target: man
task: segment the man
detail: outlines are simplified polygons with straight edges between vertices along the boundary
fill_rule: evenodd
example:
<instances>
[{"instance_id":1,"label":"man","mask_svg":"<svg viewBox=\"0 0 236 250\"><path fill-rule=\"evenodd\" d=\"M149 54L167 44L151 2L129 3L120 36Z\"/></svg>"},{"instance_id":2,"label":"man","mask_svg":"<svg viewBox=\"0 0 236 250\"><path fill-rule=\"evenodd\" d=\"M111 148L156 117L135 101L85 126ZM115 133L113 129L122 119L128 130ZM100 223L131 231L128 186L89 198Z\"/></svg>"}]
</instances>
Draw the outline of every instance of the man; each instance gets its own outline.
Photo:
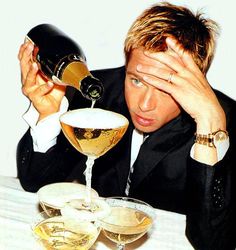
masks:
<instances>
[{"instance_id":1,"label":"man","mask_svg":"<svg viewBox=\"0 0 236 250\"><path fill-rule=\"evenodd\" d=\"M186 233L189 240L196 249L233 249L234 243L232 231L234 218L234 189L232 179L234 178L233 165L235 161L235 136L236 121L234 117L235 102L223 94L211 88L206 78L206 74L214 55L217 26L212 20L205 19L199 14L195 15L186 8L165 3L161 3L146 10L134 23L128 33L125 43L126 66L120 68L95 71L91 73L104 83L105 92L103 98L96 106L123 114L130 120L128 131L117 145L103 156L97 159L93 168L92 186L102 196L128 195L146 201L155 207L185 214L187 219ZM31 106L25 117L30 127L19 143L17 155L18 173L22 185L26 190L35 192L42 186L49 183L64 181L78 181L85 184L83 172L86 158L74 149L62 134L58 120L59 115L68 109L65 95L65 88L44 81L38 72L38 66L31 62L32 44L26 43L20 47L19 56L22 72L23 92L31 101ZM68 89L66 95L69 100L69 110L92 105L76 91Z\"/></svg>"}]
</instances>

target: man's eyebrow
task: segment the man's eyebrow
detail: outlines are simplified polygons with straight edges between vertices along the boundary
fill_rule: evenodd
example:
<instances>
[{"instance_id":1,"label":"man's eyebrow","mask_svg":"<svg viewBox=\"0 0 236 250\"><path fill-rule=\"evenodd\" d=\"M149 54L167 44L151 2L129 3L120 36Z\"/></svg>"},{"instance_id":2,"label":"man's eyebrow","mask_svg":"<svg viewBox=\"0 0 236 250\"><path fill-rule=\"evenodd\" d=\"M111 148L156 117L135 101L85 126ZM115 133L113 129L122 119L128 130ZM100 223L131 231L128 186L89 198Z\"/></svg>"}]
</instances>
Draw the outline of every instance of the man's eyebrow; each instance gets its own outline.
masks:
<instances>
[{"instance_id":1,"label":"man's eyebrow","mask_svg":"<svg viewBox=\"0 0 236 250\"><path fill-rule=\"evenodd\" d=\"M137 73L129 71L128 71L125 73L132 77L136 78L138 81L143 82L143 77L141 76Z\"/></svg>"},{"instance_id":2,"label":"man's eyebrow","mask_svg":"<svg viewBox=\"0 0 236 250\"><path fill-rule=\"evenodd\" d=\"M140 78L140 75L139 77L138 73L133 72L129 71L126 71L126 74L132 75L138 78Z\"/></svg>"},{"instance_id":3,"label":"man's eyebrow","mask_svg":"<svg viewBox=\"0 0 236 250\"><path fill-rule=\"evenodd\" d=\"M132 74L134 73L128 70L126 70L126 74Z\"/></svg>"}]
</instances>

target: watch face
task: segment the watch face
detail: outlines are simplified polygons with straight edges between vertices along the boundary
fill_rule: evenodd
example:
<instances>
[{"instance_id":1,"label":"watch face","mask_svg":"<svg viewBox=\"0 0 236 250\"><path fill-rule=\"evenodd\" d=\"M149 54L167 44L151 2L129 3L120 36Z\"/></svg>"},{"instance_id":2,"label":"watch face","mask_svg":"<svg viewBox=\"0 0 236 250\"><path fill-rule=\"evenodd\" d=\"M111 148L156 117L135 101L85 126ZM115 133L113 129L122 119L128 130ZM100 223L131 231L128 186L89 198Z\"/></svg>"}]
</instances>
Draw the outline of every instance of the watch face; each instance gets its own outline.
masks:
<instances>
[{"instance_id":1,"label":"watch face","mask_svg":"<svg viewBox=\"0 0 236 250\"><path fill-rule=\"evenodd\" d=\"M222 130L218 131L217 131L214 136L214 141L216 142L226 140L228 136L226 132L224 131L220 131Z\"/></svg>"}]
</instances>

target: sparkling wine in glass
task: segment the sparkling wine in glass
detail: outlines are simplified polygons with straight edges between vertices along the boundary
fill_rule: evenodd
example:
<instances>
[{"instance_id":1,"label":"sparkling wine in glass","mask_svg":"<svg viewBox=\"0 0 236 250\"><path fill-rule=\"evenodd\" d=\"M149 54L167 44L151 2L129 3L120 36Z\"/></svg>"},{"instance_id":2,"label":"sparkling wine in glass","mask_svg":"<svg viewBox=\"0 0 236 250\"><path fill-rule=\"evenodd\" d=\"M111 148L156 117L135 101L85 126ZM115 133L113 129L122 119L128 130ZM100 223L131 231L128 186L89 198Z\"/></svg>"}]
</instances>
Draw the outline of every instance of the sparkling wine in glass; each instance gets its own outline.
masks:
<instances>
[{"instance_id":1,"label":"sparkling wine in glass","mask_svg":"<svg viewBox=\"0 0 236 250\"><path fill-rule=\"evenodd\" d=\"M85 108L83 109L78 109L66 112L60 117L60 121L62 129L66 137L75 148L81 153L87 156L85 175L86 177L86 185L88 193L86 200L86 204L90 204L91 199L90 195L91 183L92 169L95 159L103 155L118 143L123 136L127 129L129 123L127 119L123 115L110 111L97 108Z\"/></svg>"},{"instance_id":2,"label":"sparkling wine in glass","mask_svg":"<svg viewBox=\"0 0 236 250\"><path fill-rule=\"evenodd\" d=\"M121 250L125 249L125 245L135 241L141 237L149 230L153 223L155 217L155 213L153 208L148 204L140 200L135 199L127 197L111 197L109 198L105 198L106 203L110 206L110 212L108 216L106 216L100 221L102 230L105 236L109 239L117 244L117 249Z\"/></svg>"},{"instance_id":3,"label":"sparkling wine in glass","mask_svg":"<svg viewBox=\"0 0 236 250\"><path fill-rule=\"evenodd\" d=\"M34 218L34 221L32 225L32 231L37 241L44 249L77 250L88 250L93 245L97 238L100 232L100 228L97 222L86 220L77 220L77 218L72 218L69 216L60 215L51 217L50 218L46 212L42 212Z\"/></svg>"},{"instance_id":4,"label":"sparkling wine in glass","mask_svg":"<svg viewBox=\"0 0 236 250\"><path fill-rule=\"evenodd\" d=\"M44 211L51 217L53 216L60 215L61 213L61 209L69 202L73 200L74 201L82 199L86 197L87 193L86 186L81 184L68 182L57 182L59 183L54 183L46 185L40 188L37 193L38 194L39 202ZM98 198L98 194L95 190L91 188L91 194L90 194L92 198Z\"/></svg>"}]
</instances>

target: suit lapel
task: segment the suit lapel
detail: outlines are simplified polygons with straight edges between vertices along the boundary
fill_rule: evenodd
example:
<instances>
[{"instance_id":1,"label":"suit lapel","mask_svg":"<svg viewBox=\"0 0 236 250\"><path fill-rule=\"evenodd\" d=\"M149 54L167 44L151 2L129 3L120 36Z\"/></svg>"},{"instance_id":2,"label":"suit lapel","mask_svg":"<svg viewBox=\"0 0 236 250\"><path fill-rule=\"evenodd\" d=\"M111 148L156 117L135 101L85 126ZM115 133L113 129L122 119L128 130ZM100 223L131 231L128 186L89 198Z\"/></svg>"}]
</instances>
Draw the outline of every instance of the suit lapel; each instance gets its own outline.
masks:
<instances>
[{"instance_id":1,"label":"suit lapel","mask_svg":"<svg viewBox=\"0 0 236 250\"><path fill-rule=\"evenodd\" d=\"M188 133L193 133L191 128L193 128L190 122L184 122L185 118L181 115L157 131L151 134L145 141L142 145L139 152L138 156L134 164L134 171L131 177L131 185L130 194L145 178L163 159L166 155L181 143L185 140Z\"/></svg>"},{"instance_id":2,"label":"suit lapel","mask_svg":"<svg viewBox=\"0 0 236 250\"><path fill-rule=\"evenodd\" d=\"M120 146L119 155L114 157L118 158L116 166L116 170L120 187L120 191L123 192L126 186L127 180L129 174L130 166L131 147L132 133L134 128L132 123L131 122L124 136L124 138L122 138L122 143Z\"/></svg>"}]
</instances>

